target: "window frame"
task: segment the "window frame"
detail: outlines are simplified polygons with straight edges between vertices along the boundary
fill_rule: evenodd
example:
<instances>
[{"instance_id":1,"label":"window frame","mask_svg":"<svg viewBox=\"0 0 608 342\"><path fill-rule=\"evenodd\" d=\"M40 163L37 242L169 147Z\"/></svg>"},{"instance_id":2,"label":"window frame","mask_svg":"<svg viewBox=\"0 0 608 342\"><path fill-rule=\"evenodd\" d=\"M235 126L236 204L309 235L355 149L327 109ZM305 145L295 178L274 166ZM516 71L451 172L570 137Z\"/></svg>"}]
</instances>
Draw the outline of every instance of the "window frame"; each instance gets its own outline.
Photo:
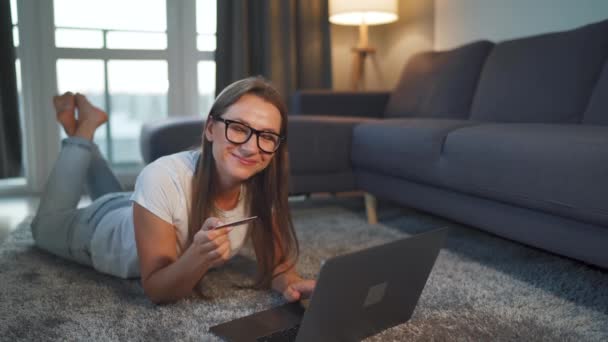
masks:
<instances>
[{"instance_id":1,"label":"window frame","mask_svg":"<svg viewBox=\"0 0 608 342\"><path fill-rule=\"evenodd\" d=\"M38 193L42 190L60 149L60 131L54 117L52 105L50 100L57 92L56 64L58 59L92 59L108 61L112 59L131 60L165 60L168 65L169 88L167 97L168 109L168 117L193 116L203 114L199 108L199 98L197 65L199 61L215 61L215 51L199 51L197 47L196 0L165 1L167 14L167 50L148 50L65 48L55 47L54 1L17 0L20 45L16 48L16 57L20 59L21 67L23 107L20 111L22 122L22 136L24 148L25 181L8 180L0 182L0 194L17 192ZM112 166L116 174L126 188L131 187L143 165L132 163L120 163Z\"/></svg>"}]
</instances>

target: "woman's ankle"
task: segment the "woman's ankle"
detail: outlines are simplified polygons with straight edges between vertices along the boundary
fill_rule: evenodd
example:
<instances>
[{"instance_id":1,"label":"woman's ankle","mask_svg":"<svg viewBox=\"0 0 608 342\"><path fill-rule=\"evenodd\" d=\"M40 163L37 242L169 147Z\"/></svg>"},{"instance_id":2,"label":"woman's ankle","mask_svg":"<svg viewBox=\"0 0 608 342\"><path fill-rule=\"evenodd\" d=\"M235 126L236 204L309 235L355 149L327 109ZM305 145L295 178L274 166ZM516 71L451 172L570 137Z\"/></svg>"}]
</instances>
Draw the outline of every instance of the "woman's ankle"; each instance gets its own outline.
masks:
<instances>
[{"instance_id":1,"label":"woman's ankle","mask_svg":"<svg viewBox=\"0 0 608 342\"><path fill-rule=\"evenodd\" d=\"M74 135L73 136L82 138L88 140L92 142L94 137L95 132L98 126L96 124L87 122L82 122L84 123L79 124Z\"/></svg>"}]
</instances>

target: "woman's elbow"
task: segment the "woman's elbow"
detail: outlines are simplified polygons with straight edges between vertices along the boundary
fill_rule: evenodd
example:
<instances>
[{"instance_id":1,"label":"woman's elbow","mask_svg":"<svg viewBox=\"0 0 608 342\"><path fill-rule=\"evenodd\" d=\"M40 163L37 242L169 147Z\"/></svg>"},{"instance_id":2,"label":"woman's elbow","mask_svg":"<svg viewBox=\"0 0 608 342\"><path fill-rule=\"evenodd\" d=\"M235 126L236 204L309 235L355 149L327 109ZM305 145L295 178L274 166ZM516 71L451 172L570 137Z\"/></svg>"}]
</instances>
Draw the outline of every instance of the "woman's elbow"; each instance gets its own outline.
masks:
<instances>
[{"instance_id":1,"label":"woman's elbow","mask_svg":"<svg viewBox=\"0 0 608 342\"><path fill-rule=\"evenodd\" d=\"M157 288L154 284L149 281L142 281L142 285L144 293L149 300L155 304L158 305L170 304L175 302L180 299L170 295L161 289Z\"/></svg>"},{"instance_id":2,"label":"woman's elbow","mask_svg":"<svg viewBox=\"0 0 608 342\"><path fill-rule=\"evenodd\" d=\"M161 305L170 304L175 302L179 300L179 298L175 298L163 296L162 294L157 293L154 291L146 291L144 288L144 292L148 299L152 302L157 305Z\"/></svg>"}]
</instances>

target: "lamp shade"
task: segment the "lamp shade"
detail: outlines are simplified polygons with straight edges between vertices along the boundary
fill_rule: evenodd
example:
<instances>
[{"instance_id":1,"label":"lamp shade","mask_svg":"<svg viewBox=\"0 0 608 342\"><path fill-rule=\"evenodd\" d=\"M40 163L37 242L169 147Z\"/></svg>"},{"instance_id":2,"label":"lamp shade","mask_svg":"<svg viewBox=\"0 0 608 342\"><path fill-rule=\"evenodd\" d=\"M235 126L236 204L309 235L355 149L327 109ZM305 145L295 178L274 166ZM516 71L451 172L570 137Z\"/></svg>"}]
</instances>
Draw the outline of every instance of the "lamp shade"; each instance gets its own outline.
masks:
<instances>
[{"instance_id":1,"label":"lamp shade","mask_svg":"<svg viewBox=\"0 0 608 342\"><path fill-rule=\"evenodd\" d=\"M363 24L370 25L375 25L384 24L396 21L398 19L397 4L397 0L330 0L329 7L329 22L341 25L359 25Z\"/></svg>"}]
</instances>

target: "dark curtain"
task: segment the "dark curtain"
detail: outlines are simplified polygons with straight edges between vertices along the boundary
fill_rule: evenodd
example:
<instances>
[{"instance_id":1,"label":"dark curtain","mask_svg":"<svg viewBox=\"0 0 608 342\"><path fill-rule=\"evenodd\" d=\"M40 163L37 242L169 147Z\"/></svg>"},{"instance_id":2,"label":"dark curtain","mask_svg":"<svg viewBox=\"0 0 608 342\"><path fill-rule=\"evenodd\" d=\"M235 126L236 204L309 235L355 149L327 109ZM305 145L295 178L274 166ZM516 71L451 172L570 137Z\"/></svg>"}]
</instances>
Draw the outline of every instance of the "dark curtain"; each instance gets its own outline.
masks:
<instances>
[{"instance_id":1,"label":"dark curtain","mask_svg":"<svg viewBox=\"0 0 608 342\"><path fill-rule=\"evenodd\" d=\"M297 89L331 88L331 63L328 12L328 0L223 0L217 2L216 95L232 82L250 76L261 75L272 81L286 99Z\"/></svg>"},{"instance_id":2,"label":"dark curtain","mask_svg":"<svg viewBox=\"0 0 608 342\"><path fill-rule=\"evenodd\" d=\"M16 177L21 175L22 158L21 139L19 121L18 98L15 67L15 54L12 35L12 26L10 5L8 0L0 0L0 178Z\"/></svg>"}]
</instances>

